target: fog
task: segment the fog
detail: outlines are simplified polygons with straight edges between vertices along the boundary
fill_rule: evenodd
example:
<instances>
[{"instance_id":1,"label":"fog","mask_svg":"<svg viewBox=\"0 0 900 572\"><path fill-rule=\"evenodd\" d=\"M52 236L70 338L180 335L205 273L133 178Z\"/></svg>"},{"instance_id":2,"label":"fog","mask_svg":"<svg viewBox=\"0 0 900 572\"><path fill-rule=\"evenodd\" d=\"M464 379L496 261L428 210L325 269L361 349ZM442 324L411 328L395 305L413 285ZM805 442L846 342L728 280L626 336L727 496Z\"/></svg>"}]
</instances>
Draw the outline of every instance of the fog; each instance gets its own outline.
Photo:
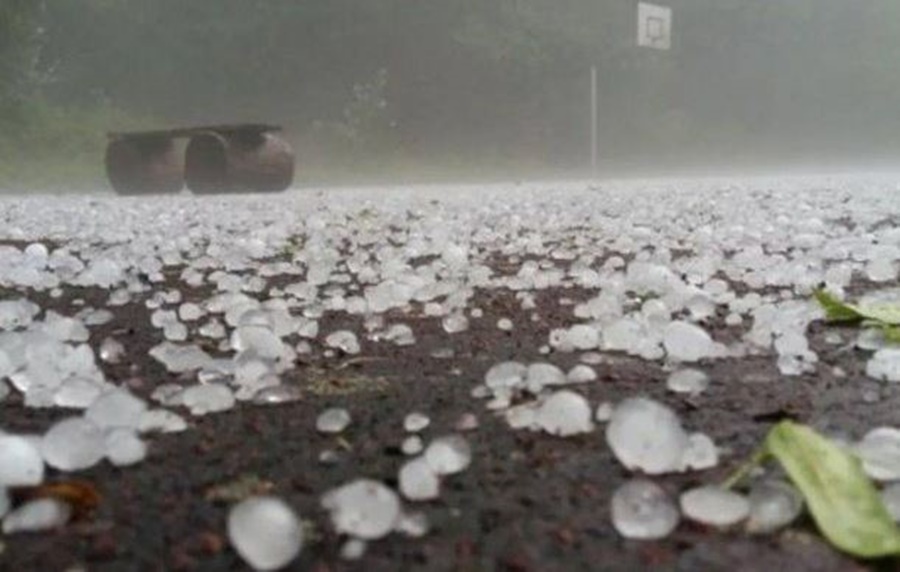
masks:
<instances>
[{"instance_id":1,"label":"fog","mask_svg":"<svg viewBox=\"0 0 900 572\"><path fill-rule=\"evenodd\" d=\"M296 184L581 177L591 175L591 67L597 68L597 176L893 168L900 145L900 4L893 0L784 0L776 3L741 0L658 0L672 10L670 50L639 46L636 0L304 0L92 0L70 1L4 0L0 8L0 188L103 185L102 154L106 131L244 121L281 124L297 152Z\"/></svg>"}]
</instances>

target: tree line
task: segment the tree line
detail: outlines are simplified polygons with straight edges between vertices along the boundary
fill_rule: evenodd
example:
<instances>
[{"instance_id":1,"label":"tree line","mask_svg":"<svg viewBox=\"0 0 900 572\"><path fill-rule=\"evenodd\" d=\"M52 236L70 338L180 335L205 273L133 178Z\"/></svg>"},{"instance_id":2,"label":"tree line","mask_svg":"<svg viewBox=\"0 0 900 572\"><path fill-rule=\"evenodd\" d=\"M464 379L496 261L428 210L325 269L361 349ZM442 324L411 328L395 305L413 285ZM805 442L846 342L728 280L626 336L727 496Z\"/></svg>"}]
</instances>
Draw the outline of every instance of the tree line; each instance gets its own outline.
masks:
<instances>
[{"instance_id":1,"label":"tree line","mask_svg":"<svg viewBox=\"0 0 900 572\"><path fill-rule=\"evenodd\" d=\"M309 162L344 157L350 165L394 159L464 166L480 161L563 170L587 165L589 69L595 65L599 72L601 163L608 166L719 162L787 157L813 161L818 157L890 155L898 150L898 60L900 9L893 1L793 0L754 3L743 0L666 0L674 15L672 50L661 52L635 47L636 0L304 0L82 0L78 2L7 0L0 6L0 123L26 130L29 122L66 123L83 113L108 126L258 120L284 123Z\"/></svg>"}]
</instances>

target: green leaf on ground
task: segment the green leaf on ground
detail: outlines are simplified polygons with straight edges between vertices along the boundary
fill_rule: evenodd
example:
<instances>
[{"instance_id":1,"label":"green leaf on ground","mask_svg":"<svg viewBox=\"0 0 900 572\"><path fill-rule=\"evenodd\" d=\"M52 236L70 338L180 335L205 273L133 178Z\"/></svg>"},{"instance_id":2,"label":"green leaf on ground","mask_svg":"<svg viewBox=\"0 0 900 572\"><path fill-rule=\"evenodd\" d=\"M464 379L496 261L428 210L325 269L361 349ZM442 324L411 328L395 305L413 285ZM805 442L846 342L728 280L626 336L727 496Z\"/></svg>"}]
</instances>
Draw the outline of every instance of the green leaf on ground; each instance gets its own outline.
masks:
<instances>
[{"instance_id":1,"label":"green leaf on ground","mask_svg":"<svg viewBox=\"0 0 900 572\"><path fill-rule=\"evenodd\" d=\"M787 421L783 421L771 429L765 441L765 451L778 460L805 498L814 519L825 537L837 548L857 557L874 558L900 554L900 531L885 508L878 492L862 470L858 459L806 426Z\"/></svg>"},{"instance_id":2,"label":"green leaf on ground","mask_svg":"<svg viewBox=\"0 0 900 572\"><path fill-rule=\"evenodd\" d=\"M833 295L823 289L819 289L814 292L814 296L825 311L827 320L835 322L855 322L862 321L864 318L854 307L844 303Z\"/></svg>"},{"instance_id":3,"label":"green leaf on ground","mask_svg":"<svg viewBox=\"0 0 900 572\"><path fill-rule=\"evenodd\" d=\"M883 334L886 341L893 343L900 344L900 326L885 326L883 329Z\"/></svg>"},{"instance_id":4,"label":"green leaf on ground","mask_svg":"<svg viewBox=\"0 0 900 572\"><path fill-rule=\"evenodd\" d=\"M854 309L864 318L880 325L885 325L896 326L900 325L900 305L894 304L874 304L857 306Z\"/></svg>"}]
</instances>

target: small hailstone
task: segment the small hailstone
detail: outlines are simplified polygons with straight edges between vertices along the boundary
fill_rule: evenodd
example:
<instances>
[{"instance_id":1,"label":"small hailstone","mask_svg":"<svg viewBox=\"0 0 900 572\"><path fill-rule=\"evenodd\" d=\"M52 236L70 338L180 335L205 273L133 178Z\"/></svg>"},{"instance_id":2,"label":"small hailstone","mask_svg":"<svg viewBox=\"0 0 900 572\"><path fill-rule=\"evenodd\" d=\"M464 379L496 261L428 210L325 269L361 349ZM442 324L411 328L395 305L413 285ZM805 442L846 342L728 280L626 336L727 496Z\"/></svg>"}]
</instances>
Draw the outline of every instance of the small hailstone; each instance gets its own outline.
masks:
<instances>
[{"instance_id":1,"label":"small hailstone","mask_svg":"<svg viewBox=\"0 0 900 572\"><path fill-rule=\"evenodd\" d=\"M465 331L469 328L469 320L461 313L455 313L445 316L442 320L442 326L445 332L449 334L453 334Z\"/></svg>"},{"instance_id":2,"label":"small hailstone","mask_svg":"<svg viewBox=\"0 0 900 572\"><path fill-rule=\"evenodd\" d=\"M718 465L719 459L719 452L712 439L703 433L694 433L689 436L689 442L682 459L683 466L687 470L704 470L712 468Z\"/></svg>"},{"instance_id":3,"label":"small hailstone","mask_svg":"<svg viewBox=\"0 0 900 572\"><path fill-rule=\"evenodd\" d=\"M685 307L691 315L691 318L696 321L701 321L709 319L711 316L715 315L716 306L714 302L704 294L700 294L692 297L685 303Z\"/></svg>"},{"instance_id":4,"label":"small hailstone","mask_svg":"<svg viewBox=\"0 0 900 572\"><path fill-rule=\"evenodd\" d=\"M567 380L571 383L585 383L597 380L597 375L594 369L587 365L584 364L580 364L573 367L567 374Z\"/></svg>"},{"instance_id":5,"label":"small hailstone","mask_svg":"<svg viewBox=\"0 0 900 572\"><path fill-rule=\"evenodd\" d=\"M644 479L634 479L619 487L613 495L611 503L612 522L616 530L625 538L643 540L661 539L669 535L677 527L679 520L678 509L663 489L654 483Z\"/></svg>"},{"instance_id":6,"label":"small hailstone","mask_svg":"<svg viewBox=\"0 0 900 572\"><path fill-rule=\"evenodd\" d=\"M479 385L474 387L470 392L470 396L475 399L486 399L492 396L494 394L489 387L483 385Z\"/></svg>"},{"instance_id":7,"label":"small hailstone","mask_svg":"<svg viewBox=\"0 0 900 572\"><path fill-rule=\"evenodd\" d=\"M563 390L554 393L545 400L536 411L534 420L536 424L549 434L564 437L591 432L594 428L591 407L585 398L579 394L571 391Z\"/></svg>"},{"instance_id":8,"label":"small hailstone","mask_svg":"<svg viewBox=\"0 0 900 572\"><path fill-rule=\"evenodd\" d=\"M32 441L20 436L0 434L0 492L6 487L27 486L38 485L44 480L44 460Z\"/></svg>"},{"instance_id":9,"label":"small hailstone","mask_svg":"<svg viewBox=\"0 0 900 572\"><path fill-rule=\"evenodd\" d=\"M395 529L398 532L410 538L420 538L426 535L429 530L429 524L427 516L421 512L404 512L399 520Z\"/></svg>"},{"instance_id":10,"label":"small hailstone","mask_svg":"<svg viewBox=\"0 0 900 572\"><path fill-rule=\"evenodd\" d=\"M508 388L500 388L493 391L494 398L486 403L486 408L493 411L502 410L510 407L514 393Z\"/></svg>"},{"instance_id":11,"label":"small hailstone","mask_svg":"<svg viewBox=\"0 0 900 572\"><path fill-rule=\"evenodd\" d=\"M192 415L198 416L230 410L234 407L236 401L233 392L227 386L220 384L215 383L204 385L196 385L185 388L181 395L181 404L189 409Z\"/></svg>"},{"instance_id":12,"label":"small hailstone","mask_svg":"<svg viewBox=\"0 0 900 572\"><path fill-rule=\"evenodd\" d=\"M94 380L80 377L70 377L60 385L54 394L54 404L58 407L84 409L91 406L100 396L105 391L104 387Z\"/></svg>"},{"instance_id":13,"label":"small hailstone","mask_svg":"<svg viewBox=\"0 0 900 572\"><path fill-rule=\"evenodd\" d=\"M865 269L866 274L869 279L874 282L885 282L893 280L897 277L897 268L892 258L882 257L871 260L867 265Z\"/></svg>"},{"instance_id":14,"label":"small hailstone","mask_svg":"<svg viewBox=\"0 0 900 572\"><path fill-rule=\"evenodd\" d=\"M663 344L671 360L686 362L692 362L718 355L717 347L704 329L696 325L681 321L672 321L664 330Z\"/></svg>"},{"instance_id":15,"label":"small hailstone","mask_svg":"<svg viewBox=\"0 0 900 572\"><path fill-rule=\"evenodd\" d=\"M497 322L497 328L502 331L512 331L514 327L513 323L510 319L506 318L500 318Z\"/></svg>"},{"instance_id":16,"label":"small hailstone","mask_svg":"<svg viewBox=\"0 0 900 572\"><path fill-rule=\"evenodd\" d=\"M109 431L106 436L106 456L114 466L128 466L133 465L141 461L146 457L147 451L147 445L137 435L133 430L120 428Z\"/></svg>"},{"instance_id":17,"label":"small hailstone","mask_svg":"<svg viewBox=\"0 0 900 572\"><path fill-rule=\"evenodd\" d=\"M132 294L126 289L118 289L111 293L107 302L107 305L112 307L123 306L129 303L131 300Z\"/></svg>"},{"instance_id":18,"label":"small hailstone","mask_svg":"<svg viewBox=\"0 0 900 572\"><path fill-rule=\"evenodd\" d=\"M181 305L178 310L178 317L183 321L195 321L203 317L204 313L203 309L199 305L188 302Z\"/></svg>"},{"instance_id":19,"label":"small hailstone","mask_svg":"<svg viewBox=\"0 0 900 572\"><path fill-rule=\"evenodd\" d=\"M183 387L173 383L165 383L157 386L150 395L151 399L165 406L178 406L182 405Z\"/></svg>"},{"instance_id":20,"label":"small hailstone","mask_svg":"<svg viewBox=\"0 0 900 572\"><path fill-rule=\"evenodd\" d=\"M304 534L302 523L296 513L282 500L274 497L256 496L245 499L230 509L227 525L229 540L239 555L255 570L275 570L283 568L295 559L302 549Z\"/></svg>"},{"instance_id":21,"label":"small hailstone","mask_svg":"<svg viewBox=\"0 0 900 572\"><path fill-rule=\"evenodd\" d=\"M89 420L82 417L74 417L59 421L52 426L43 437L41 444L41 452L45 461L49 466L64 471L75 471L89 468L98 463L104 456L106 451L104 434L100 427Z\"/></svg>"},{"instance_id":22,"label":"small hailstone","mask_svg":"<svg viewBox=\"0 0 900 572\"><path fill-rule=\"evenodd\" d=\"M49 252L46 246L41 243L31 243L24 249L24 253L26 257L35 260L47 259L49 255Z\"/></svg>"},{"instance_id":23,"label":"small hailstone","mask_svg":"<svg viewBox=\"0 0 900 572\"><path fill-rule=\"evenodd\" d=\"M595 419L597 422L604 423L608 422L611 418L614 410L614 405L610 402L606 401L599 404L596 410Z\"/></svg>"},{"instance_id":24,"label":"small hailstone","mask_svg":"<svg viewBox=\"0 0 900 572\"><path fill-rule=\"evenodd\" d=\"M890 348L885 348L877 351L868 362L866 366L866 375L872 378L892 382L900 382L900 349Z\"/></svg>"},{"instance_id":25,"label":"small hailstone","mask_svg":"<svg viewBox=\"0 0 900 572\"><path fill-rule=\"evenodd\" d=\"M478 417L471 413L465 413L460 416L455 425L455 430L462 432L476 430L479 426Z\"/></svg>"},{"instance_id":26,"label":"small hailstone","mask_svg":"<svg viewBox=\"0 0 900 572\"><path fill-rule=\"evenodd\" d=\"M297 327L297 333L301 338L314 339L318 336L319 330L319 324L317 320L306 318L300 318Z\"/></svg>"},{"instance_id":27,"label":"small hailstone","mask_svg":"<svg viewBox=\"0 0 900 572\"><path fill-rule=\"evenodd\" d=\"M99 356L101 360L107 363L115 364L120 363L125 353L125 348L120 342L113 338L107 336L101 343L99 350Z\"/></svg>"},{"instance_id":28,"label":"small hailstone","mask_svg":"<svg viewBox=\"0 0 900 572\"><path fill-rule=\"evenodd\" d=\"M524 429L537 429L538 427L536 422L537 402L513 406L504 412L504 416L510 427L515 430Z\"/></svg>"},{"instance_id":29,"label":"small hailstone","mask_svg":"<svg viewBox=\"0 0 900 572\"><path fill-rule=\"evenodd\" d=\"M102 428L127 427L134 428L138 426L141 416L147 408L147 404L124 389L115 389L99 396L85 412L85 417L93 422L98 426Z\"/></svg>"},{"instance_id":30,"label":"small hailstone","mask_svg":"<svg viewBox=\"0 0 900 572\"><path fill-rule=\"evenodd\" d=\"M507 362L502 362L491 367L485 374L485 385L489 388L494 389L502 387L514 388L519 386L524 383L528 370L527 366L518 362L511 361Z\"/></svg>"},{"instance_id":31,"label":"small hailstone","mask_svg":"<svg viewBox=\"0 0 900 572\"><path fill-rule=\"evenodd\" d=\"M706 390L709 384L709 377L703 371L688 368L679 370L674 372L668 377L666 385L669 390L676 393L685 393L693 395L697 395Z\"/></svg>"},{"instance_id":32,"label":"small hailstone","mask_svg":"<svg viewBox=\"0 0 900 572\"><path fill-rule=\"evenodd\" d=\"M477 308L473 308L470 312L470 316L477 319L483 317L484 313L483 309Z\"/></svg>"},{"instance_id":33,"label":"small hailstone","mask_svg":"<svg viewBox=\"0 0 900 572\"><path fill-rule=\"evenodd\" d=\"M596 365L600 364L604 362L604 358L602 354L598 352L587 352L582 354L579 358L581 362L590 365Z\"/></svg>"},{"instance_id":34,"label":"small hailstone","mask_svg":"<svg viewBox=\"0 0 900 572\"><path fill-rule=\"evenodd\" d=\"M734 327L742 325L743 321L743 317L737 313L729 313L725 319L725 325Z\"/></svg>"},{"instance_id":35,"label":"small hailstone","mask_svg":"<svg viewBox=\"0 0 900 572\"><path fill-rule=\"evenodd\" d=\"M40 307L33 303L25 299L19 299L17 300L0 300L0 330L15 330L29 325L33 322L33 318L40 312Z\"/></svg>"},{"instance_id":36,"label":"small hailstone","mask_svg":"<svg viewBox=\"0 0 900 572\"><path fill-rule=\"evenodd\" d=\"M561 328L555 328L550 331L548 338L549 346L558 352L567 353L573 352L575 348L569 340L568 337L568 330Z\"/></svg>"},{"instance_id":37,"label":"small hailstone","mask_svg":"<svg viewBox=\"0 0 900 572\"><path fill-rule=\"evenodd\" d=\"M254 404L263 405L273 405L298 401L302 399L302 391L297 385L278 385L261 388L255 393L252 400Z\"/></svg>"},{"instance_id":38,"label":"small hailstone","mask_svg":"<svg viewBox=\"0 0 900 572\"><path fill-rule=\"evenodd\" d=\"M871 388L862 388L861 396L864 403L878 403L881 399L881 393L879 389L869 387Z\"/></svg>"},{"instance_id":39,"label":"small hailstone","mask_svg":"<svg viewBox=\"0 0 900 572\"><path fill-rule=\"evenodd\" d=\"M216 320L212 320L207 322L198 328L198 334L204 337L212 339L220 339L224 338L227 332L223 324Z\"/></svg>"},{"instance_id":40,"label":"small hailstone","mask_svg":"<svg viewBox=\"0 0 900 572\"><path fill-rule=\"evenodd\" d=\"M837 332L827 332L824 338L825 343L829 345L839 345L843 343L843 338L841 334Z\"/></svg>"},{"instance_id":41,"label":"small hailstone","mask_svg":"<svg viewBox=\"0 0 900 572\"><path fill-rule=\"evenodd\" d=\"M731 526L747 518L750 512L750 504L746 497L737 493L715 486L703 486L684 492L680 498L680 504L683 514L689 519L706 525L718 527L726 527Z\"/></svg>"},{"instance_id":42,"label":"small hailstone","mask_svg":"<svg viewBox=\"0 0 900 572\"><path fill-rule=\"evenodd\" d=\"M578 324L573 326L567 331L566 336L567 341L576 350L583 351L596 349L600 344L600 334L596 328L583 324Z\"/></svg>"},{"instance_id":43,"label":"small hailstone","mask_svg":"<svg viewBox=\"0 0 900 572\"><path fill-rule=\"evenodd\" d=\"M431 500L440 497L440 478L423 457L418 457L405 463L400 470L398 479L400 491L406 499L413 501Z\"/></svg>"},{"instance_id":44,"label":"small hailstone","mask_svg":"<svg viewBox=\"0 0 900 572\"><path fill-rule=\"evenodd\" d=\"M422 439L417 435L412 435L403 440L401 447L401 451L406 455L417 455L425 448Z\"/></svg>"},{"instance_id":45,"label":"small hailstone","mask_svg":"<svg viewBox=\"0 0 900 572\"><path fill-rule=\"evenodd\" d=\"M163 409L154 409L143 412L138 427L139 433L147 433L154 432L171 433L180 432L187 429L187 425L184 419L174 412Z\"/></svg>"},{"instance_id":46,"label":"small hailstone","mask_svg":"<svg viewBox=\"0 0 900 572\"><path fill-rule=\"evenodd\" d=\"M6 515L3 521L2 531L6 535L21 532L38 532L61 527L69 521L72 513L72 508L67 502L54 498L40 498L29 501Z\"/></svg>"},{"instance_id":47,"label":"small hailstone","mask_svg":"<svg viewBox=\"0 0 900 572\"><path fill-rule=\"evenodd\" d=\"M179 345L166 341L150 349L149 355L164 365L170 373L183 373L200 369L206 366L210 360L210 356L196 345Z\"/></svg>"},{"instance_id":48,"label":"small hailstone","mask_svg":"<svg viewBox=\"0 0 900 572\"><path fill-rule=\"evenodd\" d=\"M428 427L430 423L430 418L422 413L412 412L404 417L404 428L406 432L416 433L421 431Z\"/></svg>"},{"instance_id":49,"label":"small hailstone","mask_svg":"<svg viewBox=\"0 0 900 572\"><path fill-rule=\"evenodd\" d=\"M352 331L343 330L330 333L325 339L325 345L331 348L339 350L346 354L354 355L360 353L360 346L356 336Z\"/></svg>"},{"instance_id":50,"label":"small hailstone","mask_svg":"<svg viewBox=\"0 0 900 572\"><path fill-rule=\"evenodd\" d=\"M348 411L342 408L329 408L319 414L316 420L316 428L320 433L333 434L341 433L351 424L351 417Z\"/></svg>"},{"instance_id":51,"label":"small hailstone","mask_svg":"<svg viewBox=\"0 0 900 572\"><path fill-rule=\"evenodd\" d=\"M380 482L368 479L360 479L326 492L322 498L322 506L330 512L332 523L337 532L366 540L374 540L384 537L394 529L401 515L400 500L395 492Z\"/></svg>"},{"instance_id":52,"label":"small hailstone","mask_svg":"<svg viewBox=\"0 0 900 572\"><path fill-rule=\"evenodd\" d=\"M871 478L880 481L889 481L900 480L900 430L892 427L879 427L868 432L855 447L855 453L860 458L864 472Z\"/></svg>"},{"instance_id":53,"label":"small hailstone","mask_svg":"<svg viewBox=\"0 0 900 572\"><path fill-rule=\"evenodd\" d=\"M431 442L424 453L424 458L437 475L447 475L457 473L466 469L471 462L472 455L470 445L461 435L451 435L438 438Z\"/></svg>"},{"instance_id":54,"label":"small hailstone","mask_svg":"<svg viewBox=\"0 0 900 572\"><path fill-rule=\"evenodd\" d=\"M449 359L455 356L455 352L453 348L446 347L444 348L438 348L434 350L430 353L430 356L435 359Z\"/></svg>"},{"instance_id":55,"label":"small hailstone","mask_svg":"<svg viewBox=\"0 0 900 572\"><path fill-rule=\"evenodd\" d=\"M881 329L875 328L867 328L861 330L857 336L855 346L859 349L870 351L877 351L890 346L890 342L885 339L884 333ZM842 341L831 345L839 345ZM840 334L835 335L840 336Z\"/></svg>"},{"instance_id":56,"label":"small hailstone","mask_svg":"<svg viewBox=\"0 0 900 572\"><path fill-rule=\"evenodd\" d=\"M325 449L319 453L318 459L321 464L328 465L332 465L338 463L340 459L340 456L338 452L332 449Z\"/></svg>"},{"instance_id":57,"label":"small hailstone","mask_svg":"<svg viewBox=\"0 0 900 572\"><path fill-rule=\"evenodd\" d=\"M651 475L667 473L681 470L684 452L689 443L689 438L676 414L663 404L644 398L629 398L619 404L615 409L606 430L606 440L618 460L629 470L639 470Z\"/></svg>"},{"instance_id":58,"label":"small hailstone","mask_svg":"<svg viewBox=\"0 0 900 572\"><path fill-rule=\"evenodd\" d=\"M749 492L750 514L746 526L747 531L753 534L764 534L773 532L790 524L800 516L803 508L803 498L793 486L781 481L773 480L766 480L755 483Z\"/></svg>"},{"instance_id":59,"label":"small hailstone","mask_svg":"<svg viewBox=\"0 0 900 572\"><path fill-rule=\"evenodd\" d=\"M365 554L368 545L366 541L356 538L350 538L341 546L339 554L342 560L355 561L361 559Z\"/></svg>"},{"instance_id":60,"label":"small hailstone","mask_svg":"<svg viewBox=\"0 0 900 572\"><path fill-rule=\"evenodd\" d=\"M402 324L394 324L384 333L383 338L387 341L391 342L398 346L407 346L415 344L416 340L412 329L408 325Z\"/></svg>"},{"instance_id":61,"label":"small hailstone","mask_svg":"<svg viewBox=\"0 0 900 572\"><path fill-rule=\"evenodd\" d=\"M552 364L546 363L532 363L527 367L525 383L529 391L535 394L540 393L543 388L550 386L555 386L567 384L566 374L558 367Z\"/></svg>"}]
</instances>

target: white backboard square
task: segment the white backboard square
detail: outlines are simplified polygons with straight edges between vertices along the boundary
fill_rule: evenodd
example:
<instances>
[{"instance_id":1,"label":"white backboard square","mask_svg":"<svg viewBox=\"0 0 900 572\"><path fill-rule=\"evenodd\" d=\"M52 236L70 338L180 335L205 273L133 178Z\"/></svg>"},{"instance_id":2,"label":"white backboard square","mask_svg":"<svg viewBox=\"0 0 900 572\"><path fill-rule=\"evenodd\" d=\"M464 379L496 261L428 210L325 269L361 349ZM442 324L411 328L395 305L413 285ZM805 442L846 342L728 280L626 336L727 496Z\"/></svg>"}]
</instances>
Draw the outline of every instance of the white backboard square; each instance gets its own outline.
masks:
<instances>
[{"instance_id":1,"label":"white backboard square","mask_svg":"<svg viewBox=\"0 0 900 572\"><path fill-rule=\"evenodd\" d=\"M672 11L669 7L640 2L638 6L637 33L637 45L668 51L671 47L671 33Z\"/></svg>"}]
</instances>

